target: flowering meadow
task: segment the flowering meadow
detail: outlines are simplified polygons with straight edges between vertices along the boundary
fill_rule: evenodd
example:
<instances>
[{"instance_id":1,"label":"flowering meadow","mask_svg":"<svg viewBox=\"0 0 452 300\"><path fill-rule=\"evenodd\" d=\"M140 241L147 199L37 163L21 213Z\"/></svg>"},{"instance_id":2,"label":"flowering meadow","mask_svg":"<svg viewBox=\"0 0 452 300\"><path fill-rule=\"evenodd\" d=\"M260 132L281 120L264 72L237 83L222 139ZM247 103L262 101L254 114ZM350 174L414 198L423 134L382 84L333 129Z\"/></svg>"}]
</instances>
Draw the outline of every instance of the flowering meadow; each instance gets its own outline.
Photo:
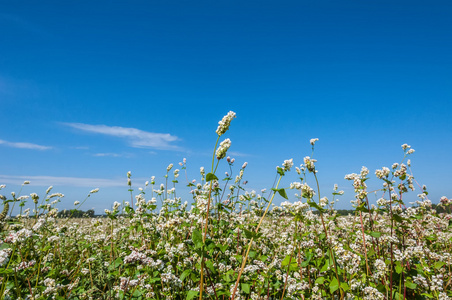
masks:
<instances>
[{"instance_id":1,"label":"flowering meadow","mask_svg":"<svg viewBox=\"0 0 452 300\"><path fill-rule=\"evenodd\" d=\"M334 208L334 202L344 193L335 186L329 194L320 191L315 160L312 155L303 159L303 164L295 168L292 159L286 160L276 170L276 180L271 190L258 193L244 189L243 178L247 163L234 172L234 160L226 155L232 141L223 138L236 115L231 111L219 122L211 167L200 170L200 179L185 182L192 193L188 200L177 197L176 190L181 174L186 172L186 159L179 163L179 169L170 164L161 183L152 178L138 189L132 189L132 173L127 173L131 202L113 203L112 209L105 211L106 217L88 218L59 217L57 205L64 195L52 192L51 186L44 195L15 193L0 196L3 203L3 211L0 216L0 299L247 299L452 299L452 224L449 198L442 197L434 210L425 187L420 187L411 174L409 157L414 151L408 144L402 145L403 161L373 172L381 183L377 205L369 205L366 181L373 175L365 166L357 173L345 175L354 189L353 214L341 217ZM404 203L405 194L416 189L418 200L411 205ZM218 164L226 164L231 170L222 179L217 173ZM298 182L284 182L284 176L289 172L297 172ZM76 201L74 211L99 190L94 189L81 204ZM297 196L296 201L288 202L290 189ZM20 208L20 215L11 216L15 205ZM318 138L310 141L313 152ZM271 205L282 198L283 202L278 206Z\"/></svg>"}]
</instances>

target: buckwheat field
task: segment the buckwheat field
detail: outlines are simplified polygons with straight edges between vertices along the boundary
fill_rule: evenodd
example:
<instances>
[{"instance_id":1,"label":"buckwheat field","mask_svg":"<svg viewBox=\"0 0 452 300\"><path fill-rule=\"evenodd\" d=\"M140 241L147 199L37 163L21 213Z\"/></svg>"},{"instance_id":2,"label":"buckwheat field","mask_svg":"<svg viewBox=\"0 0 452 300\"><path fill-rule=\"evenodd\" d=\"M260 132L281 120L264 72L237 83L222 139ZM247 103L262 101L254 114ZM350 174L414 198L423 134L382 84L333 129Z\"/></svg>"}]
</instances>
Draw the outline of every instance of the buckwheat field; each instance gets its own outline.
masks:
<instances>
[{"instance_id":1,"label":"buckwheat field","mask_svg":"<svg viewBox=\"0 0 452 300\"><path fill-rule=\"evenodd\" d=\"M364 168L346 176L354 190L353 212L341 217L333 206L342 193L336 186L329 191L320 191L314 154L316 139L311 139L312 155L304 158L302 166L294 166L292 159L285 160L276 168L274 188L258 192L245 191L243 177L248 165L237 166L227 153L232 142L225 135L236 115L231 111L219 122L211 166L200 169L200 176L195 179L185 179L186 160L167 167L164 182L157 182L154 177L147 182L132 184L133 176L129 171L127 178L131 196L130 202L114 202L113 209L105 211L106 217L74 218L73 214L99 190L92 190L83 202L74 204L74 210L61 214L57 207L63 195L48 188L45 194L20 195L29 182L24 182L22 191L2 196L0 263L0 299L243 299L436 299L443 300L452 298L451 268L452 232L450 200L445 197L431 200L440 204L433 206L426 188L418 184L412 175L409 157L414 151L408 144L402 145L401 161L375 171ZM376 205L369 205L366 181L374 175L381 182ZM189 186L192 196L185 200L177 196L177 185ZM288 183L283 179L288 172L296 172L300 180ZM216 173L219 164L229 165L230 172L223 176ZM418 200L411 204L403 202L408 192L417 194ZM13 206L20 207L20 215L12 216ZM289 192L297 197L297 201L287 202Z\"/></svg>"}]
</instances>

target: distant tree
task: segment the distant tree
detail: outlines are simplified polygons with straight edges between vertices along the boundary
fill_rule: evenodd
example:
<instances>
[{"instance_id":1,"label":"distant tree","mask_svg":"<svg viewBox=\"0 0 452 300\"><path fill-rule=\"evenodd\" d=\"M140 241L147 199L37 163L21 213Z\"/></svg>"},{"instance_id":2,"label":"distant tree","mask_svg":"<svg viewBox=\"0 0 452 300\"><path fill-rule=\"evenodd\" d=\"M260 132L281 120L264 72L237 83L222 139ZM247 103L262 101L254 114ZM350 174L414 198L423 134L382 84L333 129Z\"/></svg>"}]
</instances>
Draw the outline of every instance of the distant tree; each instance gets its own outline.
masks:
<instances>
[{"instance_id":1,"label":"distant tree","mask_svg":"<svg viewBox=\"0 0 452 300\"><path fill-rule=\"evenodd\" d=\"M93 209L88 210L86 211L74 209L71 210L65 210L58 212L58 217L63 218L70 218L68 217L75 218L93 218L95 213Z\"/></svg>"}]
</instances>

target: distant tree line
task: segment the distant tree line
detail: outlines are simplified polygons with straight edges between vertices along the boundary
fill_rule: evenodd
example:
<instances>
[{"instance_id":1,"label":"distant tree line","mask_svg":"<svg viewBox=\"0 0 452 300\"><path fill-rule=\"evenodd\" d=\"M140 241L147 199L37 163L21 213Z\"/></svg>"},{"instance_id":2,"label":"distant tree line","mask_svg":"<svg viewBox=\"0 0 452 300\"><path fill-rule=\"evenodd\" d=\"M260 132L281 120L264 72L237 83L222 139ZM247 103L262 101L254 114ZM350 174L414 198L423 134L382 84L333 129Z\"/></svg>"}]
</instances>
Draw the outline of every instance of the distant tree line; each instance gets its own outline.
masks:
<instances>
[{"instance_id":1,"label":"distant tree line","mask_svg":"<svg viewBox=\"0 0 452 300\"><path fill-rule=\"evenodd\" d=\"M95 211L92 209L90 209L86 211L74 209L70 209L72 210L63 210L58 212L58 217L61 218L70 218L68 217L75 218L91 218L95 216Z\"/></svg>"}]
</instances>

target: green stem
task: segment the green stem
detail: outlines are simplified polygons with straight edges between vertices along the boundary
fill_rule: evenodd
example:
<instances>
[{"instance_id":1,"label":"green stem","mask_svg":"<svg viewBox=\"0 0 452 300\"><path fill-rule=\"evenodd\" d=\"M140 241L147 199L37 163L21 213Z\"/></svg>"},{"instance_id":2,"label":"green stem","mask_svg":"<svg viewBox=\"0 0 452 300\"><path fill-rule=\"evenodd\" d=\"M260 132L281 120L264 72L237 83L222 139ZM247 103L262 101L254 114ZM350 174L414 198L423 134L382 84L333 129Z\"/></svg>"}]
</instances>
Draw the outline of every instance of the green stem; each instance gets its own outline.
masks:
<instances>
[{"instance_id":1,"label":"green stem","mask_svg":"<svg viewBox=\"0 0 452 300\"><path fill-rule=\"evenodd\" d=\"M329 250L331 259L333 260L333 264L334 264L336 278L338 282L338 284L340 284L340 280L339 279L337 266L335 258L331 248L328 242L328 232L325 225L322 211L319 210L319 212L321 219L323 227L325 233L325 237L327 242L327 246ZM320 191L319 182L315 172L315 169L313 173L316 181L318 191L319 203L319 207L320 205L320 199L321 199L320 195ZM342 288L339 288L339 289L341 296L341 300L343 297L343 293Z\"/></svg>"},{"instance_id":2,"label":"green stem","mask_svg":"<svg viewBox=\"0 0 452 300\"><path fill-rule=\"evenodd\" d=\"M238 276L232 295L232 299L230 300L235 300L235 296L238 286L243 270L246 264L247 259L254 237L252 237L249 244L240 270ZM282 176L283 175L280 175L274 191L272 196L262 217L261 218L259 223L255 231L255 233L257 233L260 227L262 222L266 215L273 200L280 183Z\"/></svg>"},{"instance_id":3,"label":"green stem","mask_svg":"<svg viewBox=\"0 0 452 300\"><path fill-rule=\"evenodd\" d=\"M210 182L210 186L208 198L207 211L204 230L203 239L203 243L205 243L207 231L208 229L208 222L210 206L212 188L213 184L214 183ZM204 271L204 267L205 263L204 260L204 256L202 256L201 261L201 275L199 292L200 290L199 299L200 300L202 299L203 291ZM214 149L213 153L212 162L212 166L211 170L213 175L215 173L216 169L216 167L214 171L215 157L216 150L220 137L219 135L218 135ZM217 166L218 168L218 164L217 162Z\"/></svg>"}]
</instances>

